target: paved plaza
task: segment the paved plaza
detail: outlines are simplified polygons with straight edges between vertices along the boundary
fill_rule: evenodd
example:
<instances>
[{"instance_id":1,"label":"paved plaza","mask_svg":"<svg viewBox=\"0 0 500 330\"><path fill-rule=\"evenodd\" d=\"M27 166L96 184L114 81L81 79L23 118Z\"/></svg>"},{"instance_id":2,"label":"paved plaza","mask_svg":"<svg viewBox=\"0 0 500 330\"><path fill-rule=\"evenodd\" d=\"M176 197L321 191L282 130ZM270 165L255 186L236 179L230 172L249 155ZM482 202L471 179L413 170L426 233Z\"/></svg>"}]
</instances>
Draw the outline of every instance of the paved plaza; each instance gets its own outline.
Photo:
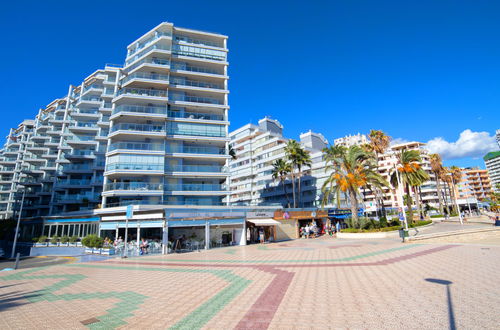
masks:
<instances>
[{"instance_id":1,"label":"paved plaza","mask_svg":"<svg viewBox=\"0 0 500 330\"><path fill-rule=\"evenodd\" d=\"M59 265L0 273L0 329L102 329L119 328L142 329L310 329L314 328L391 329L496 329L500 321L500 246L487 244L434 243L405 244L392 240L348 240L321 238L270 244L223 248L206 251L164 256L159 255L121 260L117 259Z\"/></svg>"}]
</instances>

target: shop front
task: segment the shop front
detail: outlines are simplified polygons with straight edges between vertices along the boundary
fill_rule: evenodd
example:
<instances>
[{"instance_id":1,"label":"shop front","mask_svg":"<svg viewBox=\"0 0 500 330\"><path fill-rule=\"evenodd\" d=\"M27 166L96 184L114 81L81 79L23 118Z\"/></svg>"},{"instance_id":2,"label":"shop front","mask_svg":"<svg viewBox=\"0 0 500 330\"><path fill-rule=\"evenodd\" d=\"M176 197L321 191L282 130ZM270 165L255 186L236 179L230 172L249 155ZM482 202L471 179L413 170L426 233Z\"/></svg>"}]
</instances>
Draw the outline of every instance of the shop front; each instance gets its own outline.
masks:
<instances>
[{"instance_id":1,"label":"shop front","mask_svg":"<svg viewBox=\"0 0 500 330\"><path fill-rule=\"evenodd\" d=\"M246 233L246 240L248 244L256 243L260 243L261 239L265 242L273 242L277 240L276 237L277 228L280 224L279 222L271 218L247 218L246 225L247 226Z\"/></svg>"},{"instance_id":2,"label":"shop front","mask_svg":"<svg viewBox=\"0 0 500 330\"><path fill-rule=\"evenodd\" d=\"M49 238L55 237L55 236L59 237L68 236L68 237L75 236L82 238L88 235L93 234L97 234L99 229L99 217L93 217L89 218L68 218L48 219L44 220L43 235Z\"/></svg>"},{"instance_id":3,"label":"shop front","mask_svg":"<svg viewBox=\"0 0 500 330\"><path fill-rule=\"evenodd\" d=\"M294 211L282 210L276 211L274 217L280 224L279 229L277 232L277 240L283 240L299 238L302 227L303 229L306 225L316 227L318 236L324 234L325 230L325 226L329 225L328 216L328 212L325 210L312 209L308 210Z\"/></svg>"}]
</instances>

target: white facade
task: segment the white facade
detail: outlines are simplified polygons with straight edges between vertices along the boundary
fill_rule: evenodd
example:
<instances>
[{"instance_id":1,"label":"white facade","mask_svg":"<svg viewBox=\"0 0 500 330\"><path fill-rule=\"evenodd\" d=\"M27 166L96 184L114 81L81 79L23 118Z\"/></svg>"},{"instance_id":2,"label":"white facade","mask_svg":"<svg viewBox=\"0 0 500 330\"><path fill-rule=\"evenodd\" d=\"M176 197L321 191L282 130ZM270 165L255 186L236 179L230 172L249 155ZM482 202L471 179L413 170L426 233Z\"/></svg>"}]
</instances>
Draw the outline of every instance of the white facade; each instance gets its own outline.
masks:
<instances>
[{"instance_id":1,"label":"white facade","mask_svg":"<svg viewBox=\"0 0 500 330\"><path fill-rule=\"evenodd\" d=\"M339 146L350 147L356 145L360 145L364 144L369 143L369 140L365 134L361 134L359 133L355 135L350 135L340 138L335 139L334 141L334 145Z\"/></svg>"},{"instance_id":2,"label":"white facade","mask_svg":"<svg viewBox=\"0 0 500 330\"><path fill-rule=\"evenodd\" d=\"M496 193L500 193L500 188L499 190L500 182L500 151L495 151L497 152L491 152L489 153L483 158L485 162L486 167L488 171L489 176L493 190Z\"/></svg>"}]
</instances>

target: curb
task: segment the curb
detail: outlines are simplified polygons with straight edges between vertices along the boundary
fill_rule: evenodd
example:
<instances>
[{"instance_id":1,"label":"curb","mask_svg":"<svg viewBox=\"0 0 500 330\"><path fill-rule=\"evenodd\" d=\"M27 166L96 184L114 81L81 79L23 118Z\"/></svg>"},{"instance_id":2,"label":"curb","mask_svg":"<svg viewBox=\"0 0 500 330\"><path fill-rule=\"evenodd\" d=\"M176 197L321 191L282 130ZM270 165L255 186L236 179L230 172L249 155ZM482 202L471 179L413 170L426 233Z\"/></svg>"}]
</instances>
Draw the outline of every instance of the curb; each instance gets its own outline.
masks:
<instances>
[{"instance_id":1,"label":"curb","mask_svg":"<svg viewBox=\"0 0 500 330\"><path fill-rule=\"evenodd\" d=\"M484 232L500 231L500 228L484 228L482 229L477 229L463 230L446 232L440 233L430 234L418 236L409 237L409 241L415 241L442 237L455 236Z\"/></svg>"}]
</instances>

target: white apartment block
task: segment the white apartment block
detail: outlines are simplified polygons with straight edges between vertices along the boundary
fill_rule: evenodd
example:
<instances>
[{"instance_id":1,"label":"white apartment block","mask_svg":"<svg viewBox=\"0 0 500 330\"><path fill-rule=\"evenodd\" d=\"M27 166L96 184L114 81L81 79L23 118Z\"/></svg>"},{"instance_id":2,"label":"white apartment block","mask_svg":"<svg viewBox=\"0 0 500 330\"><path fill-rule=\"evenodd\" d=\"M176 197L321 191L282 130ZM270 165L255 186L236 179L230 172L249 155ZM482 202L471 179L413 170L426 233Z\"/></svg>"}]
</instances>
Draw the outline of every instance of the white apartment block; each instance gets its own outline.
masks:
<instances>
[{"instance_id":1,"label":"white apartment block","mask_svg":"<svg viewBox=\"0 0 500 330\"><path fill-rule=\"evenodd\" d=\"M492 188L495 193L500 193L500 151L495 151L489 153L483 157L491 182Z\"/></svg>"},{"instance_id":2,"label":"white apartment block","mask_svg":"<svg viewBox=\"0 0 500 330\"><path fill-rule=\"evenodd\" d=\"M285 182L285 186L278 180L272 178L273 163L278 159L282 159L286 157L284 148L289 140L283 136L283 127L278 120L267 117L260 120L258 125L248 124L230 133L231 145L236 153L236 159L230 161L230 169L231 177L230 186L231 192L230 205L278 205L293 207L293 201L292 182L290 176ZM310 152L312 163L311 168L304 168L301 186L301 201L299 207L306 207L321 206L321 188L328 175L325 170L322 149L328 146L328 142L322 134L309 131L300 135L300 142L303 148ZM288 194L288 201L285 194L285 188ZM298 195L298 184L296 190Z\"/></svg>"},{"instance_id":3,"label":"white apartment block","mask_svg":"<svg viewBox=\"0 0 500 330\"><path fill-rule=\"evenodd\" d=\"M359 133L355 135L350 135L340 138L338 138L334 140L334 144L335 146L339 146L350 147L356 145L360 145L369 143L369 140L365 134L361 134Z\"/></svg>"},{"instance_id":4,"label":"white apartment block","mask_svg":"<svg viewBox=\"0 0 500 330\"><path fill-rule=\"evenodd\" d=\"M70 85L66 96L55 100L39 111L34 120L24 120L17 129L12 129L0 154L0 218L11 218L20 205L21 191L24 191L23 216L29 218L97 208L131 204L206 205L221 205L229 193L225 183L227 179L228 139L227 36L176 27L171 23L162 23L129 45L124 65L106 65L105 69L96 71L77 86Z\"/></svg>"}]
</instances>

